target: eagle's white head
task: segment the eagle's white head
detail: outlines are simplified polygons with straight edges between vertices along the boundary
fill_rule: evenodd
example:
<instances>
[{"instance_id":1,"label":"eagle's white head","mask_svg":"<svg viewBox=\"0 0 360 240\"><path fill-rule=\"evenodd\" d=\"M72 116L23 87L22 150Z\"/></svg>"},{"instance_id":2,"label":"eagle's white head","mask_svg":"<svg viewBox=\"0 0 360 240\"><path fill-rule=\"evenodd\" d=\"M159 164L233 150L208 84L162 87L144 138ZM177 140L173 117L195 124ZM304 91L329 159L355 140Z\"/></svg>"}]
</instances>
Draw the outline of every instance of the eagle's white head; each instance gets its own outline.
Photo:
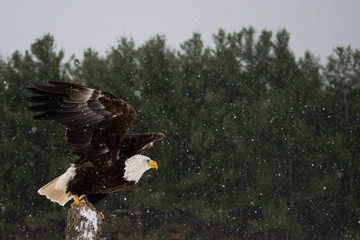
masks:
<instances>
[{"instance_id":1,"label":"eagle's white head","mask_svg":"<svg viewBox=\"0 0 360 240\"><path fill-rule=\"evenodd\" d=\"M144 172L152 168L154 168L158 169L158 166L156 162L152 160L148 157L143 155L134 155L126 160L125 163L125 167L124 178L128 181L135 181L136 184L140 179Z\"/></svg>"}]
</instances>

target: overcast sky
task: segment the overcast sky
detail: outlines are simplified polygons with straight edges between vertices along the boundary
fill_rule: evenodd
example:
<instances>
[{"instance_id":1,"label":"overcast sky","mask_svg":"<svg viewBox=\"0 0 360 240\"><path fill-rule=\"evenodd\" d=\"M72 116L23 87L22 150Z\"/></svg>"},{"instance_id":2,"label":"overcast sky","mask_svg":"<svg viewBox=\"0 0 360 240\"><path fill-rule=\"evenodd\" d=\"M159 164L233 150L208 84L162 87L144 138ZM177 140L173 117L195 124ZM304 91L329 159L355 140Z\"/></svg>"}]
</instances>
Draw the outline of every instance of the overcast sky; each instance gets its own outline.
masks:
<instances>
[{"instance_id":1,"label":"overcast sky","mask_svg":"<svg viewBox=\"0 0 360 240\"><path fill-rule=\"evenodd\" d=\"M179 44L190 38L194 32L200 32L206 45L212 45L212 35L222 28L228 32L239 31L244 27L252 26L259 32L264 29L275 32L283 28L290 32L290 46L295 53L297 57L301 57L306 50L310 50L313 54L323 59L331 53L334 47L350 45L354 48L360 48L360 0L127 0L96 0L0 0L0 55L5 58L16 50L23 52L28 49L33 42L47 33L54 35L58 50L63 49L67 59L73 53L80 58L85 48L91 47L102 54L116 44L117 39L122 36L133 38L137 46L141 45L151 37L160 34L165 35L169 46L173 48L178 48Z\"/></svg>"}]
</instances>

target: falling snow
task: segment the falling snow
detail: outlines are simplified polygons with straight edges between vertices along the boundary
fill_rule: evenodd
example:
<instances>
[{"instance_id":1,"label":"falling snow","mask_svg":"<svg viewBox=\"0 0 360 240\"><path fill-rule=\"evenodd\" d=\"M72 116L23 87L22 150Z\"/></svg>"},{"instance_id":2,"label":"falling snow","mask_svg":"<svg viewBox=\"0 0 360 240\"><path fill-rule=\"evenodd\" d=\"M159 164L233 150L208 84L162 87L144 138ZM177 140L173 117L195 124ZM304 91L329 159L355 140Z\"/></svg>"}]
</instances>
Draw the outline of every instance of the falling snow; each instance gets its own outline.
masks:
<instances>
[{"instance_id":1,"label":"falling snow","mask_svg":"<svg viewBox=\"0 0 360 240\"><path fill-rule=\"evenodd\" d=\"M0 158L1 164L0 239L63 239L67 207L63 208L38 195L36 190L45 183L64 173L69 165L77 160L64 140L65 130L54 122L34 121L28 108L26 87L50 81L73 81L102 89L124 99L137 110L137 117L128 132L161 131L167 136L145 153L160 164L158 171L147 171L136 186L109 195L95 207L107 217L102 223L104 239L336 239L358 239L360 222L359 194L360 118L359 101L359 51L348 48L336 48L326 64L322 64L308 52L301 59L293 56L288 32L256 31L252 28L246 28L232 34L220 29L214 36L215 48L204 47L200 34L196 33L176 50L168 49L164 36L156 36L137 48L133 40L121 39L104 57L91 49L87 49L82 60L72 58L68 61L61 53L55 51L54 38L49 35L37 40L27 53L16 52L7 60L0 59L0 102L2 112L0 116ZM99 228L97 211L81 211L85 219L78 228ZM90 124L82 133L89 134L94 130ZM96 139L84 139L86 144L96 144ZM93 238L91 231L85 231L83 237Z\"/></svg>"}]
</instances>

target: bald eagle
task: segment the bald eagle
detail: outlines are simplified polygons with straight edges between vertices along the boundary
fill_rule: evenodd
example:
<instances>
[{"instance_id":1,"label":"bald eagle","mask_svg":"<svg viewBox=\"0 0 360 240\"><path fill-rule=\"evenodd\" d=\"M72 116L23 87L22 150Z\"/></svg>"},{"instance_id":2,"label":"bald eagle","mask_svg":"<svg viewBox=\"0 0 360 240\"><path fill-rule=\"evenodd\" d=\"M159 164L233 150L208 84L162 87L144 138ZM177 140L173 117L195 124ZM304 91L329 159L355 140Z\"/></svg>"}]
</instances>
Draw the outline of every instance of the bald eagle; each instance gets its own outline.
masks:
<instances>
[{"instance_id":1,"label":"bald eagle","mask_svg":"<svg viewBox=\"0 0 360 240\"><path fill-rule=\"evenodd\" d=\"M27 98L30 102L39 104L28 108L29 110L42 113L33 118L40 120L53 120L65 126L67 144L72 148L71 153L78 157L77 161L68 168L66 172L39 189L38 193L45 196L50 200L64 206L69 200L74 199L73 205L78 204L80 199L85 196L88 202L94 205L104 198L110 193L125 189L138 182L144 172L152 168L158 168L157 163L148 157L143 155L155 142L163 139L165 134L158 132L153 132L130 134L125 134L136 117L136 112L131 106L121 99L111 94L81 85L63 82L49 82L48 86L35 86L27 89L38 95Z\"/></svg>"}]
</instances>

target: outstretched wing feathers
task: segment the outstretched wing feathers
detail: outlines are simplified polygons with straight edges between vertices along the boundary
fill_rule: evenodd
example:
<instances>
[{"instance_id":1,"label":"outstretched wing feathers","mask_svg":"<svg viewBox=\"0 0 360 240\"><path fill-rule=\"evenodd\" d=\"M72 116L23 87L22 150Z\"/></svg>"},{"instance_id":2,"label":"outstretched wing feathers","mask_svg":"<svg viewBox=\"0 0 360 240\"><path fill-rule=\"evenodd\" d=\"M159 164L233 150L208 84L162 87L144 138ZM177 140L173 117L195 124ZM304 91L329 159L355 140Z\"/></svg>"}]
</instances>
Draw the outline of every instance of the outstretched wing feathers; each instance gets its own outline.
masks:
<instances>
[{"instance_id":1,"label":"outstretched wing feathers","mask_svg":"<svg viewBox=\"0 0 360 240\"><path fill-rule=\"evenodd\" d=\"M124 136L126 131L136 117L135 110L128 104L122 100L108 93L76 84L60 82L50 82L49 86L35 86L28 89L39 96L28 97L28 101L40 104L29 108L29 110L42 113L33 118L43 120L54 120L64 125L67 130L67 142L72 149L72 153L83 159L88 159L90 161L100 154L120 148L121 141Z\"/></svg>"},{"instance_id":2,"label":"outstretched wing feathers","mask_svg":"<svg viewBox=\"0 0 360 240\"><path fill-rule=\"evenodd\" d=\"M89 128L78 128L80 129L72 130L67 130L66 135L68 142L69 145L76 149L79 148L84 147L89 144L93 134L92 131L89 130Z\"/></svg>"},{"instance_id":3,"label":"outstretched wing feathers","mask_svg":"<svg viewBox=\"0 0 360 240\"><path fill-rule=\"evenodd\" d=\"M56 96L57 95L64 95L62 98L65 103L79 103L84 102L90 99L93 93L100 93L99 91L94 89L88 88L79 85L75 85L71 87L53 86L37 86L27 89L37 94L41 94L47 96L52 95ZM56 82L52 82L52 84L56 84ZM74 88L78 86L81 86L77 88Z\"/></svg>"},{"instance_id":4,"label":"outstretched wing feathers","mask_svg":"<svg viewBox=\"0 0 360 240\"><path fill-rule=\"evenodd\" d=\"M122 142L122 152L128 157L132 156L136 154L143 154L152 146L154 142L162 140L164 138L164 134L159 132L149 132L145 133L139 133L127 135L126 134Z\"/></svg>"}]
</instances>

